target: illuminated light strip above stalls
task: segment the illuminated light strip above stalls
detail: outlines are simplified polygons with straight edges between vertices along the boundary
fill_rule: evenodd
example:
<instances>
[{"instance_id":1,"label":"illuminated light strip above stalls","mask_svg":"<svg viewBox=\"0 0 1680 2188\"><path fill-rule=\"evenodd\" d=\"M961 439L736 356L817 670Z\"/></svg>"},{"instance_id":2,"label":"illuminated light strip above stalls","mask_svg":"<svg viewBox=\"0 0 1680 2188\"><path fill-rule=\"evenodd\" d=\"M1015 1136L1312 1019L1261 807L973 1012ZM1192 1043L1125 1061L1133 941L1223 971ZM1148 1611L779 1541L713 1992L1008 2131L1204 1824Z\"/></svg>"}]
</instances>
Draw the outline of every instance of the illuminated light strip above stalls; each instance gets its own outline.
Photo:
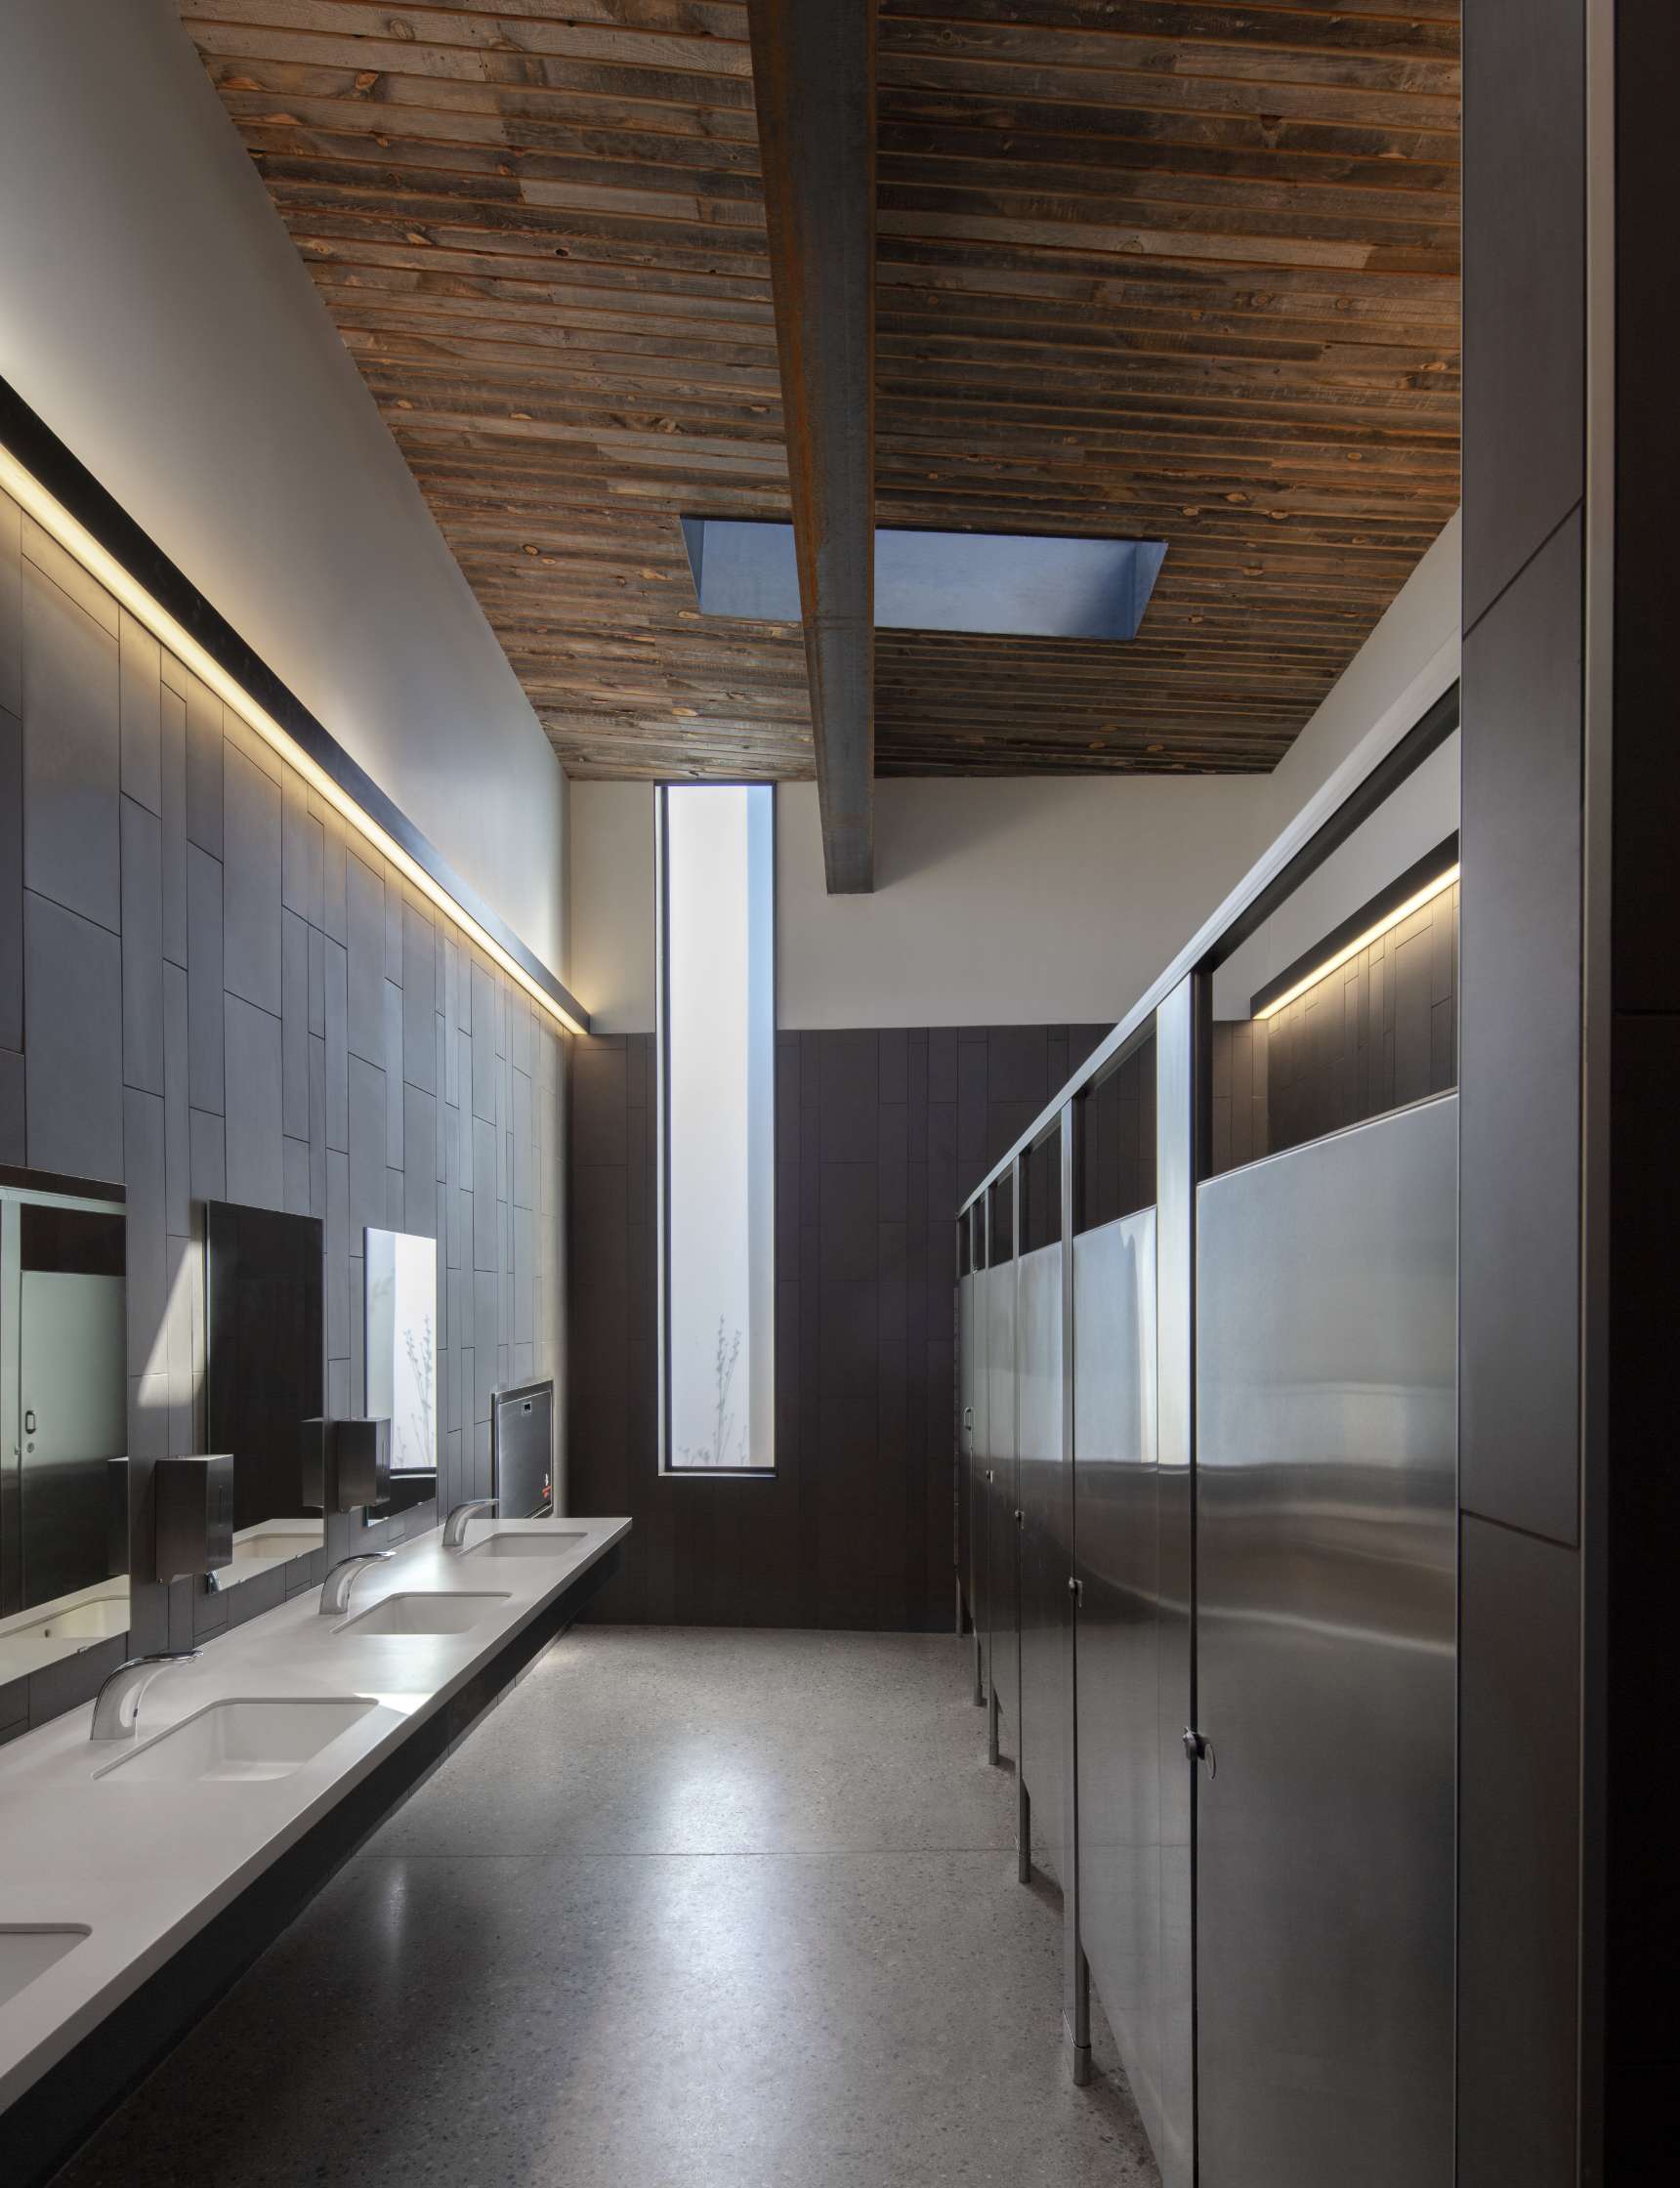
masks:
<instances>
[{"instance_id":1,"label":"illuminated light strip above stalls","mask_svg":"<svg viewBox=\"0 0 1680 2188\"><path fill-rule=\"evenodd\" d=\"M556 980L557 996L529 972L499 940L343 786L247 690L1 442L0 486L105 589L223 701L422 895L452 921L567 1032L587 1034L589 1016Z\"/></svg>"},{"instance_id":2,"label":"illuminated light strip above stalls","mask_svg":"<svg viewBox=\"0 0 1680 2188\"><path fill-rule=\"evenodd\" d=\"M1322 981L1425 906L1460 880L1460 866L1456 862L1366 928L1320 961L1279 994L1268 998L1251 1012L1256 1023L1270 1020Z\"/></svg>"}]
</instances>

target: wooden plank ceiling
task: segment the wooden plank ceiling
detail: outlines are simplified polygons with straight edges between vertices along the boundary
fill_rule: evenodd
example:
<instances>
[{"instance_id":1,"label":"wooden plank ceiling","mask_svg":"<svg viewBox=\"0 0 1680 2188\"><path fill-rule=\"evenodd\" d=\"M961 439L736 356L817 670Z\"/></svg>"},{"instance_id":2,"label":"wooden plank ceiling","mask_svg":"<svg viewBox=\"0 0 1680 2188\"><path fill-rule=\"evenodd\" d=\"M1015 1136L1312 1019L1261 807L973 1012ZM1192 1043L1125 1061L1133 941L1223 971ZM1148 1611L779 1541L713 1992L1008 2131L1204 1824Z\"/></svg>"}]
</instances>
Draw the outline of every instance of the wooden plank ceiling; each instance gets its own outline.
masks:
<instances>
[{"instance_id":1,"label":"wooden plank ceiling","mask_svg":"<svg viewBox=\"0 0 1680 2188\"><path fill-rule=\"evenodd\" d=\"M1140 637L1126 646L882 632L876 670L877 772L895 774L1267 770L1274 766L1457 504L1459 0L880 0L876 520L891 525L1164 536L1170 551ZM744 7L722 0L475 0L419 7L346 0L178 0L185 22L368 386L570 774L795 778L812 773L804 652L795 627L700 621L675 520L682 511L787 518L789 506Z\"/></svg>"}]
</instances>

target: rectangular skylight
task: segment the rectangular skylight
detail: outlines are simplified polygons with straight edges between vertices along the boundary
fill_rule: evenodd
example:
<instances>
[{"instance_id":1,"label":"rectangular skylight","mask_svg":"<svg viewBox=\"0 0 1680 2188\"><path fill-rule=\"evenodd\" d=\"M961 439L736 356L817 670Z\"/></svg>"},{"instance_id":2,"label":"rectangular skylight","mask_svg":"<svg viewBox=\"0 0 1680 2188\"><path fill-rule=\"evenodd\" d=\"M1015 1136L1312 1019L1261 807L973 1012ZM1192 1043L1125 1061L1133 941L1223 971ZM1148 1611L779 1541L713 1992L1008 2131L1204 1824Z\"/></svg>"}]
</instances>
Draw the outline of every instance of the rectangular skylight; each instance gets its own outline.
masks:
<instances>
[{"instance_id":1,"label":"rectangular skylight","mask_svg":"<svg viewBox=\"0 0 1680 2188\"><path fill-rule=\"evenodd\" d=\"M1113 641L1135 637L1166 552L1165 541L1009 535L877 527L875 535L875 617L876 627ZM786 622L801 620L794 528L783 523L685 516L681 521L700 611L706 615Z\"/></svg>"}]
</instances>

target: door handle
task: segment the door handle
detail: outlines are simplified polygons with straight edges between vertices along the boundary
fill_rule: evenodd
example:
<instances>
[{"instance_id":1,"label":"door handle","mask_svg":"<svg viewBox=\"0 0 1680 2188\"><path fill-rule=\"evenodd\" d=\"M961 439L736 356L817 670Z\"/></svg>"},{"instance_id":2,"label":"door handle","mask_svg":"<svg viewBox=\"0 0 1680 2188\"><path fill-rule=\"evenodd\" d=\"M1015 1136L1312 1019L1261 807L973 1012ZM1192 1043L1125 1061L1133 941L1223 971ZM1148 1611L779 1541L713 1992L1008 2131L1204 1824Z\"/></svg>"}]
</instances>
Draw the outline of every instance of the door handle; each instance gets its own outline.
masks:
<instances>
[{"instance_id":1,"label":"door handle","mask_svg":"<svg viewBox=\"0 0 1680 2188\"><path fill-rule=\"evenodd\" d=\"M988 1485L994 1482L994 1470L987 1468L985 1473L985 1480Z\"/></svg>"},{"instance_id":2,"label":"door handle","mask_svg":"<svg viewBox=\"0 0 1680 2188\"><path fill-rule=\"evenodd\" d=\"M1013 1515L1015 1524L1019 1527L1024 1525L1025 1517L1024 1509L1016 1508Z\"/></svg>"},{"instance_id":3,"label":"door handle","mask_svg":"<svg viewBox=\"0 0 1680 2188\"><path fill-rule=\"evenodd\" d=\"M1186 1727L1183 1734L1183 1743L1187 1756L1192 1763L1200 1762L1205 1766L1210 1781L1216 1777L1216 1757L1212 1743L1195 1729Z\"/></svg>"},{"instance_id":4,"label":"door handle","mask_svg":"<svg viewBox=\"0 0 1680 2188\"><path fill-rule=\"evenodd\" d=\"M37 1425L35 1412L33 1409L26 1409L23 1417L24 1432L29 1435L35 1434Z\"/></svg>"}]
</instances>

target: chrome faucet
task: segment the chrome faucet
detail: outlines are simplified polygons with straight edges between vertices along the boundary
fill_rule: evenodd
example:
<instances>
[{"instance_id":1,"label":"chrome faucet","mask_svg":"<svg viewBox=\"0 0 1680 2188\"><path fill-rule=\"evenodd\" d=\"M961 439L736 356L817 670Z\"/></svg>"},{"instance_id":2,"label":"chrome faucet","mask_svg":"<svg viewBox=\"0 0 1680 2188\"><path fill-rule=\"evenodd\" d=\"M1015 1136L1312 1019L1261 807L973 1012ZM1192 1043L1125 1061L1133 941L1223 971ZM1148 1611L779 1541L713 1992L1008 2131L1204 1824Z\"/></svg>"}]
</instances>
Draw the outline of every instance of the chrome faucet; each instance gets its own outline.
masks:
<instances>
[{"instance_id":1,"label":"chrome faucet","mask_svg":"<svg viewBox=\"0 0 1680 2188\"><path fill-rule=\"evenodd\" d=\"M475 1516L483 1513L494 1513L498 1507L498 1500L493 1497L466 1501L453 1507L448 1514L442 1533L442 1547L446 1550L458 1550L464 1545L468 1522Z\"/></svg>"},{"instance_id":2,"label":"chrome faucet","mask_svg":"<svg viewBox=\"0 0 1680 2188\"><path fill-rule=\"evenodd\" d=\"M319 1614L328 1616L341 1615L347 1610L352 1589L362 1569L371 1563L389 1561L395 1553L389 1550L372 1550L352 1554L337 1563L328 1574L322 1586L319 1604Z\"/></svg>"},{"instance_id":3,"label":"chrome faucet","mask_svg":"<svg viewBox=\"0 0 1680 2188\"><path fill-rule=\"evenodd\" d=\"M183 1651L148 1654L126 1660L107 1676L99 1691L94 1704L90 1737L95 1742L127 1740L135 1738L141 1697L151 1680L172 1665L198 1659L200 1652L195 1648Z\"/></svg>"}]
</instances>

